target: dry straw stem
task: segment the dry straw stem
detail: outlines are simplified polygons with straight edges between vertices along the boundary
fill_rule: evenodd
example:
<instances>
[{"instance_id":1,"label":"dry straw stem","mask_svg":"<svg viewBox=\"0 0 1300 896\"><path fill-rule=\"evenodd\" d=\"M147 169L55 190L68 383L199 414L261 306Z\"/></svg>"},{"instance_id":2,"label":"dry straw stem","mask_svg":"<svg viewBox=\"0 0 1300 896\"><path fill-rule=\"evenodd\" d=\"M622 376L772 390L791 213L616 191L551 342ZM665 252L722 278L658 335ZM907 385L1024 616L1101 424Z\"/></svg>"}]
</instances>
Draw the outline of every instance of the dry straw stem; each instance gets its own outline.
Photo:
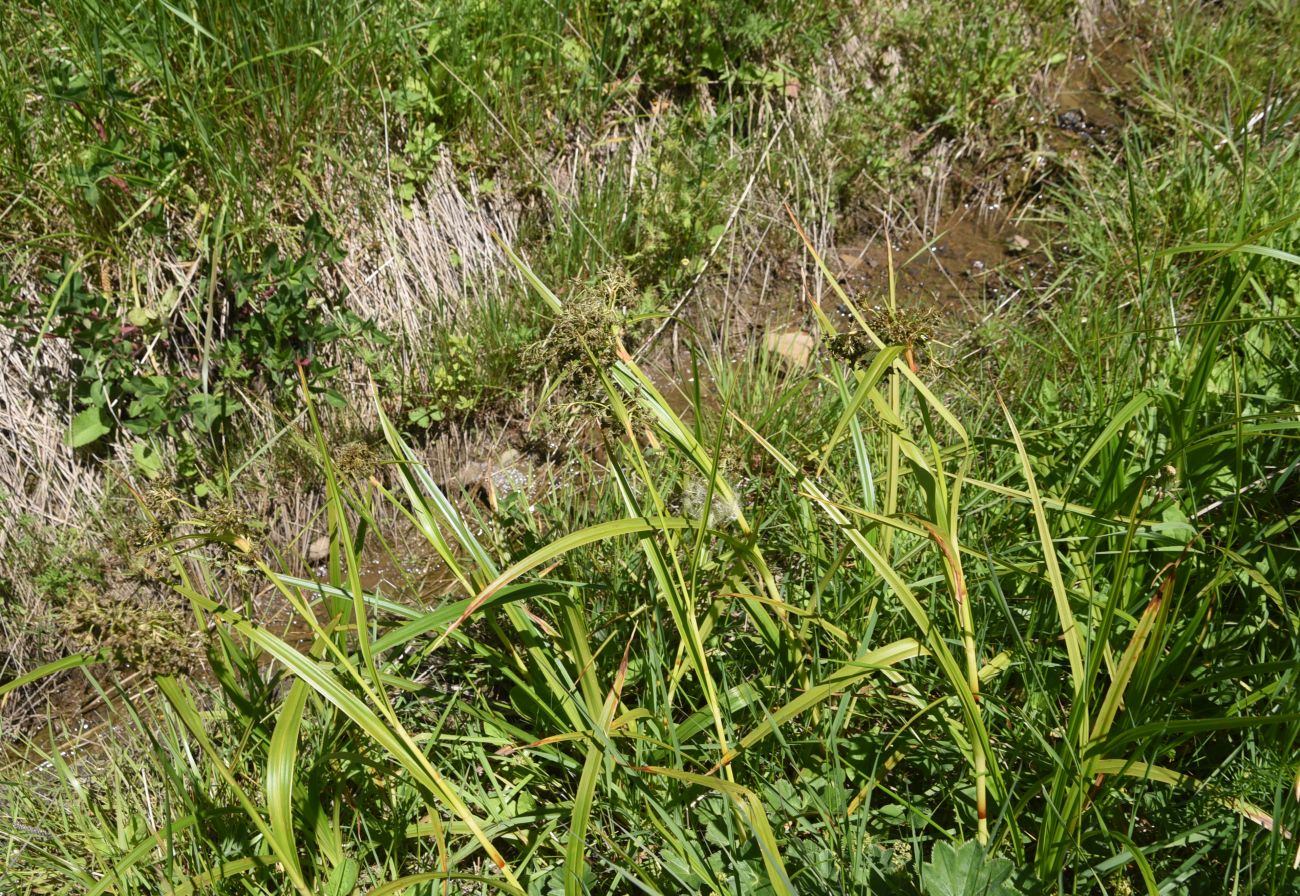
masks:
<instances>
[{"instance_id":1,"label":"dry straw stem","mask_svg":"<svg viewBox=\"0 0 1300 896\"><path fill-rule=\"evenodd\" d=\"M65 373L70 363L68 352L59 346L49 346L43 353L43 369L30 374L27 362L11 334L3 331L0 335L0 455L7 460L0 464L0 497L6 516L12 520L28 517L40 527L67 530L93 518L106 489L102 473L92 466L78 463L64 441L66 426L59 406L44 396L46 378L56 379ZM0 526L0 555L9 556L10 540L19 532L13 525Z\"/></svg>"},{"instance_id":2,"label":"dry straw stem","mask_svg":"<svg viewBox=\"0 0 1300 896\"><path fill-rule=\"evenodd\" d=\"M520 210L510 199L509 184L485 195L473 174L462 182L446 153L440 155L428 182L406 211L392 200L371 204L342 238L348 254L340 267L341 282L348 287L350 305L359 315L373 320L388 334L402 338L404 344L418 346L427 342L430 328L452 326L486 297L500 294L505 287L506 260L491 237L498 233L511 243L517 238ZM337 209L337 214L348 214L348 209Z\"/></svg>"}]
</instances>

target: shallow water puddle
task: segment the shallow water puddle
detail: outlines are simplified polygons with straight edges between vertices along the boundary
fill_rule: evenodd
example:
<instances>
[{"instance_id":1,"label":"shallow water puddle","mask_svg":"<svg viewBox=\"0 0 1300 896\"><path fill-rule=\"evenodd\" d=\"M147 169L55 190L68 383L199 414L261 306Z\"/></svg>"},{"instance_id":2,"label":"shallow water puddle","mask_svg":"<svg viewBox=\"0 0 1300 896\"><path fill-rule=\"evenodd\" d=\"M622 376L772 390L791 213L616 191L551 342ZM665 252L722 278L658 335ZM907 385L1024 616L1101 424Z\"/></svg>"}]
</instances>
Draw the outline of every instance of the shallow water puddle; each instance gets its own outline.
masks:
<instances>
[{"instance_id":1,"label":"shallow water puddle","mask_svg":"<svg viewBox=\"0 0 1300 896\"><path fill-rule=\"evenodd\" d=\"M946 317L964 318L975 314L988 303L1000 301L1003 295L1018 284L1038 278L1047 265L1036 240L1016 227L1001 208L994 206L973 207L967 205L957 209L937 227L936 236L930 241L914 238L888 246L882 238L866 245L844 247L838 252L842 283L860 305L886 304L889 296L890 264L893 268L896 294L900 307L930 307Z\"/></svg>"},{"instance_id":2,"label":"shallow water puddle","mask_svg":"<svg viewBox=\"0 0 1300 896\"><path fill-rule=\"evenodd\" d=\"M1072 146L1105 144L1118 138L1124 124L1122 110L1138 88L1139 75L1136 64L1142 49L1138 38L1112 23L1103 23L1102 33L1092 41L1086 52L1071 60L1062 77L1055 101L1054 125L1057 132L1055 148L1068 151Z\"/></svg>"}]
</instances>

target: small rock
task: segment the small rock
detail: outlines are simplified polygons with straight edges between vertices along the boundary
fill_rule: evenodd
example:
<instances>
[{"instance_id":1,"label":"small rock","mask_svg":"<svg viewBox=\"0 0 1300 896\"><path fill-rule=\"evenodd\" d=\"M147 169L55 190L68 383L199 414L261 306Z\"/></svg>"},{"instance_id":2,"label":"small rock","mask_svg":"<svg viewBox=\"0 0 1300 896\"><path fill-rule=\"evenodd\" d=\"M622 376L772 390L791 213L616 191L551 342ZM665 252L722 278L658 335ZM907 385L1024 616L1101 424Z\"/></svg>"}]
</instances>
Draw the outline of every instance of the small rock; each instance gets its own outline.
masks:
<instances>
[{"instance_id":1,"label":"small rock","mask_svg":"<svg viewBox=\"0 0 1300 896\"><path fill-rule=\"evenodd\" d=\"M487 465L481 462L469 462L460 468L450 482L464 490L473 490L478 487L487 475Z\"/></svg>"},{"instance_id":2,"label":"small rock","mask_svg":"<svg viewBox=\"0 0 1300 896\"><path fill-rule=\"evenodd\" d=\"M330 550L331 540L328 535L322 535L313 540L309 545L306 552L306 559L310 562L319 562L328 558Z\"/></svg>"},{"instance_id":3,"label":"small rock","mask_svg":"<svg viewBox=\"0 0 1300 896\"><path fill-rule=\"evenodd\" d=\"M842 251L837 254L844 273L851 273L863 264L863 260L857 251Z\"/></svg>"},{"instance_id":4,"label":"small rock","mask_svg":"<svg viewBox=\"0 0 1300 896\"><path fill-rule=\"evenodd\" d=\"M1085 111L1079 108L1062 112L1057 115L1057 126L1061 129L1075 133L1082 133L1088 129L1088 122Z\"/></svg>"},{"instance_id":5,"label":"small rock","mask_svg":"<svg viewBox=\"0 0 1300 896\"><path fill-rule=\"evenodd\" d=\"M493 495L502 496L527 489L529 478L523 456L515 449L507 449L495 461L466 463L456 474L449 483L475 496L491 500Z\"/></svg>"},{"instance_id":6,"label":"small rock","mask_svg":"<svg viewBox=\"0 0 1300 896\"><path fill-rule=\"evenodd\" d=\"M767 333L764 338L765 349L780 356L786 364L792 368L801 369L807 367L815 348L815 339L808 333L801 331L777 331Z\"/></svg>"},{"instance_id":7,"label":"small rock","mask_svg":"<svg viewBox=\"0 0 1300 896\"><path fill-rule=\"evenodd\" d=\"M1011 254L1017 254L1022 253L1029 249L1030 245L1030 241L1022 235L1016 234L1007 241L1007 251Z\"/></svg>"}]
</instances>

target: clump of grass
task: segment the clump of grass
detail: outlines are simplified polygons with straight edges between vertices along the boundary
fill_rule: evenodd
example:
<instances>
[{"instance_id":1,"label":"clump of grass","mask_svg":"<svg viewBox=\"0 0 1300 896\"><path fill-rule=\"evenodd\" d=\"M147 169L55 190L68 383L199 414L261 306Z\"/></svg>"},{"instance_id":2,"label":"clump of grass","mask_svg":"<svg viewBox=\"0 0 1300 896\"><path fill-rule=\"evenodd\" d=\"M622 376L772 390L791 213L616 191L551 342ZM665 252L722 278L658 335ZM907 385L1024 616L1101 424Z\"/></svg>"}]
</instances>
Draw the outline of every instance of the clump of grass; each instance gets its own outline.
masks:
<instances>
[{"instance_id":1,"label":"clump of grass","mask_svg":"<svg viewBox=\"0 0 1300 896\"><path fill-rule=\"evenodd\" d=\"M235 857L205 832L171 869L145 870L153 843L119 862L115 874L155 874L172 884L209 880L212 867L264 889L267 863L279 862L294 889L308 893L332 881L388 880L405 885L479 877L486 858L498 889L699 891L721 887L821 892L901 885L915 867L923 887L940 888L951 874L1024 884L1080 890L1126 864L1152 876L1180 873L1156 843L1143 847L1124 831L1141 819L1175 820L1169 794L1214 776L1229 733L1243 728L1266 751L1286 743L1286 723L1230 695L1259 668L1227 661L1212 606L1225 595L1224 565L1197 548L1197 535L1098 500L1087 506L1042 489L1030 444L1009 415L986 477L975 476L973 440L892 345L864 370L828 369L820 396L840 411L804 439L819 447L813 463L796 462L745 420L735 420L776 463L756 487L781 499L755 502L766 518L750 519L725 464L721 434L681 422L633 361L618 357L599 371L611 414L627 428L635 405L653 421L663 455L652 458L635 438L611 442L609 492L599 501L609 518L560 534L518 559L495 556L385 419L399 492L335 475L342 458L316 430L329 498L331 559L322 582L302 581L250 558L313 634L302 653L235 610L199 554L176 556L180 592L218 635L219 700L247 737L225 741L201 721L198 697L174 678L159 678L167 716L223 783L208 799L241 822ZM458 591L430 610L366 591L360 584L360 540L375 528L374 499L395 500L451 570ZM1291 780L1265 774L1216 791L1216 823L1238 816L1280 841ZM1126 411L1072 450L1081 469L1119 446ZM704 494L691 518L666 515L671 480L700 481ZM798 545L809 574L776 577L768 553ZM991 534L1004 524L1036 535L970 548L973 526ZM1293 661L1294 644L1270 641L1271 670ZM589 548L622 546L615 562L586 563ZM928 832L891 837L909 818ZM1215 666L1222 673L1205 680L1186 671ZM187 816L175 811L162 824L178 828ZM896 844L881 852L864 833ZM196 798L172 790L181 807Z\"/></svg>"}]
</instances>

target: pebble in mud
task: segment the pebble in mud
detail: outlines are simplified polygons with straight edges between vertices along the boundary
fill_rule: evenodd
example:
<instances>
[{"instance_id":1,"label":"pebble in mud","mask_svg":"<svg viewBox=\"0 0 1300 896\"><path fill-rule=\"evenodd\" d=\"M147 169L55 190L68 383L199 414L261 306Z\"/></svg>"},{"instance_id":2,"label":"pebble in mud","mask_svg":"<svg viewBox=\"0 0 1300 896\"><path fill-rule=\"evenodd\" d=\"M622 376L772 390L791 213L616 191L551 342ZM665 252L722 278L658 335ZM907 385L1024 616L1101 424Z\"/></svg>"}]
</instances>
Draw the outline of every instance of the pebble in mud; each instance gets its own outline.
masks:
<instances>
[{"instance_id":1,"label":"pebble in mud","mask_svg":"<svg viewBox=\"0 0 1300 896\"><path fill-rule=\"evenodd\" d=\"M1080 109L1066 111L1057 115L1056 123L1059 128L1076 133L1084 132L1088 127L1088 122L1085 113Z\"/></svg>"}]
</instances>

